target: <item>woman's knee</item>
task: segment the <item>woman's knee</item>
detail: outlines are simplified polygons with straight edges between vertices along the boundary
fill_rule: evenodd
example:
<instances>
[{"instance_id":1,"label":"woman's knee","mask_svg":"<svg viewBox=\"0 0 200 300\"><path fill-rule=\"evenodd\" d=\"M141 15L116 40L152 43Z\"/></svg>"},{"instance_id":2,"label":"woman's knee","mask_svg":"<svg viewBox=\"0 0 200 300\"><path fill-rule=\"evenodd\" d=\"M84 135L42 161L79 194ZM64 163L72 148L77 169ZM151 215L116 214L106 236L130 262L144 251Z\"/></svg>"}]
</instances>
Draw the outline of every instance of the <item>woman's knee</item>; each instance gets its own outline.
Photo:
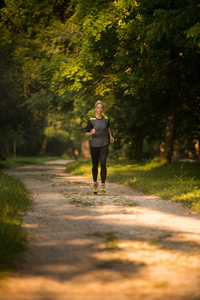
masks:
<instances>
[{"instance_id":1,"label":"woman's knee","mask_svg":"<svg viewBox=\"0 0 200 300\"><path fill-rule=\"evenodd\" d=\"M101 167L104 166L102 167L106 166L106 160L101 160L100 163Z\"/></svg>"}]
</instances>

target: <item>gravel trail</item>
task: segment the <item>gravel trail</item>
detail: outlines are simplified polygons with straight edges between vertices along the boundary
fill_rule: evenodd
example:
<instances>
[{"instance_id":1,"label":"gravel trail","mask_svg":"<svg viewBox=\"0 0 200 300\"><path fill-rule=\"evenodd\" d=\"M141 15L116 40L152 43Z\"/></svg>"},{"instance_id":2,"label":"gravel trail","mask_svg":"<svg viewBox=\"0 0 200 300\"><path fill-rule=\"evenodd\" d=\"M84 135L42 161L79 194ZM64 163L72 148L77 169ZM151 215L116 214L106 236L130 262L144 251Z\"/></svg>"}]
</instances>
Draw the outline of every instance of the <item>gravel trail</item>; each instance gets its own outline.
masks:
<instances>
[{"instance_id":1,"label":"gravel trail","mask_svg":"<svg viewBox=\"0 0 200 300\"><path fill-rule=\"evenodd\" d=\"M64 160L58 160L39 165L28 165L18 168L7 170L8 174L13 175L21 180L32 194L34 201L32 208L24 218L24 230L29 233L29 240L28 247L14 275L1 285L0 294L0 300L127 300L200 300L200 215L191 211L180 204L162 200L156 197L145 196L130 188L107 182L107 195L91 195L92 180L64 173L65 166L70 161Z\"/></svg>"}]
</instances>

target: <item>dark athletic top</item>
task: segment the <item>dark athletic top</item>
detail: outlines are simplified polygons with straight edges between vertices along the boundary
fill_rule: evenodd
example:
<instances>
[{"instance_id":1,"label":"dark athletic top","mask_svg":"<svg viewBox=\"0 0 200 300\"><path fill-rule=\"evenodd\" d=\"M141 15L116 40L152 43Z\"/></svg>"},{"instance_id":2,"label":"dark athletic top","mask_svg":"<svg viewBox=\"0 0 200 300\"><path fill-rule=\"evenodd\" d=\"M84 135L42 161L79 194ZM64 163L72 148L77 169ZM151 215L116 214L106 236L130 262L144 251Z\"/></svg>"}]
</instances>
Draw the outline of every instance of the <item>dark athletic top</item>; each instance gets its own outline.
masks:
<instances>
[{"instance_id":1,"label":"dark athletic top","mask_svg":"<svg viewBox=\"0 0 200 300\"><path fill-rule=\"evenodd\" d=\"M110 127L110 123L109 119L102 116L102 118L100 119L98 119L95 117L90 118L87 124L86 131L87 132L88 132L95 127L96 132L92 136L91 146L94 147L101 147L107 145L108 145L107 136L107 128Z\"/></svg>"}]
</instances>

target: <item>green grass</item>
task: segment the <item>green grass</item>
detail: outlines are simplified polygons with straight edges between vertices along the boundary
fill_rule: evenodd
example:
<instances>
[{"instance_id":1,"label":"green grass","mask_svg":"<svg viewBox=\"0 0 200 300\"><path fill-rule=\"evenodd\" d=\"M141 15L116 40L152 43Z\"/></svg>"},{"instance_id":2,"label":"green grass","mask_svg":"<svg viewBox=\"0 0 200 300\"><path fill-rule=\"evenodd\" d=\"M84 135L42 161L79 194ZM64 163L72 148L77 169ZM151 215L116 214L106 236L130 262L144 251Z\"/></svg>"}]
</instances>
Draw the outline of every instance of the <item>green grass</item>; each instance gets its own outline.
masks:
<instances>
[{"instance_id":1,"label":"green grass","mask_svg":"<svg viewBox=\"0 0 200 300\"><path fill-rule=\"evenodd\" d=\"M55 160L59 158L60 157L39 157L41 156L35 157L26 157L20 156L15 158L13 157L9 157L5 159L7 160L0 160L0 169L10 168L17 167L27 164L41 164L47 161Z\"/></svg>"},{"instance_id":2,"label":"green grass","mask_svg":"<svg viewBox=\"0 0 200 300\"><path fill-rule=\"evenodd\" d=\"M186 163L174 162L169 165L163 165L158 161L151 160L151 161L134 162L118 160L120 161L108 161L107 163L108 171L107 179L111 182L120 183L138 190L148 195L153 195L161 197L161 198L184 203L195 211L200 213L200 162L193 163L185 162ZM91 162L88 160L80 160L68 165L66 171L73 174L79 174L84 176L91 177Z\"/></svg>"},{"instance_id":3,"label":"green grass","mask_svg":"<svg viewBox=\"0 0 200 300\"><path fill-rule=\"evenodd\" d=\"M66 172L71 173L75 175L81 175L89 177L91 176L91 170L92 166L91 161L90 159L81 159L67 165Z\"/></svg>"},{"instance_id":4,"label":"green grass","mask_svg":"<svg viewBox=\"0 0 200 300\"><path fill-rule=\"evenodd\" d=\"M18 261L26 246L27 238L27 234L23 231L22 226L23 222L22 218L29 208L32 202L31 197L29 193L25 188L21 181L13 177L6 174L1 170L0 171L0 279L1 279L8 275L15 265L16 262ZM46 161L58 159L54 157L18 157L16 158L8 158L4 161L0 159L0 169L1 169L17 167L27 164L40 164Z\"/></svg>"},{"instance_id":5,"label":"green grass","mask_svg":"<svg viewBox=\"0 0 200 300\"><path fill-rule=\"evenodd\" d=\"M0 171L0 276L1 278L3 273L12 269L16 260L18 260L20 255L25 248L26 240L26 235L22 229L22 217L26 212L31 204L31 200L30 196L28 192L23 185L19 180Z\"/></svg>"}]
</instances>

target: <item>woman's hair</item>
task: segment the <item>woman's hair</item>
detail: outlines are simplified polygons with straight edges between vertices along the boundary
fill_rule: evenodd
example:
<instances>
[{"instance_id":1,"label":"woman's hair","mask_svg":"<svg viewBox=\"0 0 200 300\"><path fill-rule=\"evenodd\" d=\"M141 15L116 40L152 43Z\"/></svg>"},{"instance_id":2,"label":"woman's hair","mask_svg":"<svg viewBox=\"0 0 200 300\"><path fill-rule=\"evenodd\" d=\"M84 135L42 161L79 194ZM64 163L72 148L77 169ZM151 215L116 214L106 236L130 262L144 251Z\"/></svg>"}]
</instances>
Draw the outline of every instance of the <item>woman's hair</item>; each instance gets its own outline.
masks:
<instances>
[{"instance_id":1,"label":"woman's hair","mask_svg":"<svg viewBox=\"0 0 200 300\"><path fill-rule=\"evenodd\" d=\"M99 103L100 104L103 106L104 109L104 105L102 101L98 100L95 104L95 109Z\"/></svg>"}]
</instances>

